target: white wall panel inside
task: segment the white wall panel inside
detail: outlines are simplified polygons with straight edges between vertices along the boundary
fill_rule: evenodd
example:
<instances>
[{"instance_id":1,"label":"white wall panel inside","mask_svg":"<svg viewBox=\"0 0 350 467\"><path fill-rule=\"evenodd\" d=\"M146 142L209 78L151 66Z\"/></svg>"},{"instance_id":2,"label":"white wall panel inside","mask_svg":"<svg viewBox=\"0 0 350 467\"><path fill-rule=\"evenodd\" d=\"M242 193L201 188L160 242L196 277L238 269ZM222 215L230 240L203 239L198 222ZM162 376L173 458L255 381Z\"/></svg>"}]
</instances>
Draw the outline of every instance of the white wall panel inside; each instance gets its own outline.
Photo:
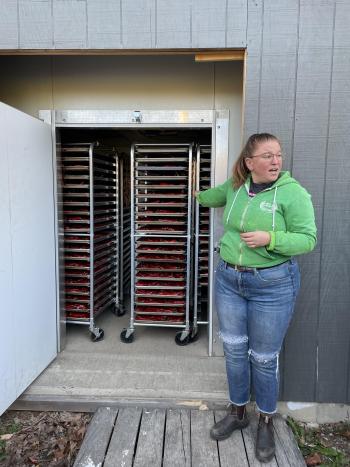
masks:
<instances>
[{"instance_id":1,"label":"white wall panel inside","mask_svg":"<svg viewBox=\"0 0 350 467\"><path fill-rule=\"evenodd\" d=\"M116 56L72 57L0 57L0 64L3 71L0 77L0 100L36 117L39 109L151 109L228 109L230 113L230 121L229 168L239 151L241 140L241 122L243 83L243 62L203 63L195 63L193 56Z\"/></svg>"}]
</instances>

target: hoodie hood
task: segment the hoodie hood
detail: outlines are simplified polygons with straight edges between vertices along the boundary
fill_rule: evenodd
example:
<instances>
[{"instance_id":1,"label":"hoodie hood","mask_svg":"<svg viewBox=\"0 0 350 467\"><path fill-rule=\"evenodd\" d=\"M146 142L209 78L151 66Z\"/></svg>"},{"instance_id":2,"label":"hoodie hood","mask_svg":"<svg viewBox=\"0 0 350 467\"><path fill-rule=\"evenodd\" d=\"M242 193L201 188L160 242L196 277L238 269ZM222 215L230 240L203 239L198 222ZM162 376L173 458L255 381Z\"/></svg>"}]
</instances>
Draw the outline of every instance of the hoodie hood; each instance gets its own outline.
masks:
<instances>
[{"instance_id":1,"label":"hoodie hood","mask_svg":"<svg viewBox=\"0 0 350 467\"><path fill-rule=\"evenodd\" d=\"M265 190L272 190L278 187L284 186L288 184L294 183L299 185L299 182L292 177L291 176L289 171L281 171L279 177L274 184L270 187ZM245 186L249 193L249 188L251 179L250 175L245 182Z\"/></svg>"}]
</instances>

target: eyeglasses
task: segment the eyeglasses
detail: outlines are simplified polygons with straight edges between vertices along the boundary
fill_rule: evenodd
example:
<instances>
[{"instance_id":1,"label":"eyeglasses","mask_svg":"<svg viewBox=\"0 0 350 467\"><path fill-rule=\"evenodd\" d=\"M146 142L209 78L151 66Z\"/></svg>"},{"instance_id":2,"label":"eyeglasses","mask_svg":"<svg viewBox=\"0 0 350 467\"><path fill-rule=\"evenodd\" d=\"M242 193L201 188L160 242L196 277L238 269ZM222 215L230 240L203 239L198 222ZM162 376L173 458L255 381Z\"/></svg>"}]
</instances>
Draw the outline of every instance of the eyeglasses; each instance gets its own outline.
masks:
<instances>
[{"instance_id":1,"label":"eyeglasses","mask_svg":"<svg viewBox=\"0 0 350 467\"><path fill-rule=\"evenodd\" d=\"M263 159L268 161L272 161L275 156L278 159L276 160L280 160L284 157L283 156L281 153L275 154L267 152L268 153L259 154L254 156L250 156L247 158L255 158L259 157Z\"/></svg>"}]
</instances>

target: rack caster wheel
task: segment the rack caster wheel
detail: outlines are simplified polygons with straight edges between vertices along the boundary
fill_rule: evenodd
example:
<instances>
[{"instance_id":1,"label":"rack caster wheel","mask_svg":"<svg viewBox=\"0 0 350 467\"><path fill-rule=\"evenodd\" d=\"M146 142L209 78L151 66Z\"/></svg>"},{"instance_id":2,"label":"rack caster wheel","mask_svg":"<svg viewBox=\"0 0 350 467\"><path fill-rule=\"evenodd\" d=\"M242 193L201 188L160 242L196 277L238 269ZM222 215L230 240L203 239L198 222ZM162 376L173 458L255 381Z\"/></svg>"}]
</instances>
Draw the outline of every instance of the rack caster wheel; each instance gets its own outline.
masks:
<instances>
[{"instance_id":1,"label":"rack caster wheel","mask_svg":"<svg viewBox=\"0 0 350 467\"><path fill-rule=\"evenodd\" d=\"M190 343L192 343L196 342L199 338L198 328L196 331L192 330L190 334Z\"/></svg>"},{"instance_id":2,"label":"rack caster wheel","mask_svg":"<svg viewBox=\"0 0 350 467\"><path fill-rule=\"evenodd\" d=\"M119 317L124 316L126 312L126 311L125 307L121 305L121 306L115 308L115 314Z\"/></svg>"},{"instance_id":3,"label":"rack caster wheel","mask_svg":"<svg viewBox=\"0 0 350 467\"><path fill-rule=\"evenodd\" d=\"M112 313L118 317L125 315L126 311L125 307L123 305L119 305L115 304L114 306L113 304L112 310L111 308Z\"/></svg>"},{"instance_id":4,"label":"rack caster wheel","mask_svg":"<svg viewBox=\"0 0 350 467\"><path fill-rule=\"evenodd\" d=\"M191 342L191 338L189 333L182 331L181 331L177 333L175 337L175 343L180 346L184 346L189 344Z\"/></svg>"},{"instance_id":5,"label":"rack caster wheel","mask_svg":"<svg viewBox=\"0 0 350 467\"><path fill-rule=\"evenodd\" d=\"M126 343L132 343L134 340L134 333L128 329L123 329L123 330L120 335L121 342Z\"/></svg>"},{"instance_id":6,"label":"rack caster wheel","mask_svg":"<svg viewBox=\"0 0 350 467\"><path fill-rule=\"evenodd\" d=\"M91 339L93 342L97 342L103 339L104 335L104 331L102 329L98 328L94 328L93 332L92 330L91 333Z\"/></svg>"}]
</instances>

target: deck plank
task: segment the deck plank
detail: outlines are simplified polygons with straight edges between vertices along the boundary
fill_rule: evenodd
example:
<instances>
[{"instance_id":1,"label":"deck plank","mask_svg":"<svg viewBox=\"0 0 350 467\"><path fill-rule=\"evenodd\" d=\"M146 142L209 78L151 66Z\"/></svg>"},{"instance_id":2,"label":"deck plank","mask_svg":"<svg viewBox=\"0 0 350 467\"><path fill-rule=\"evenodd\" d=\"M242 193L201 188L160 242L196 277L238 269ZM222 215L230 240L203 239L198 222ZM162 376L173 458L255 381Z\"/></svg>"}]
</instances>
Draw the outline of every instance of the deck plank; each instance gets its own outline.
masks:
<instances>
[{"instance_id":1,"label":"deck plank","mask_svg":"<svg viewBox=\"0 0 350 467\"><path fill-rule=\"evenodd\" d=\"M243 436L241 430L239 430L234 432L228 439L218 442L220 462L220 467L249 467L246 454L245 447L243 440ZM215 411L215 422L217 422L223 418L224 418L228 411Z\"/></svg>"},{"instance_id":2,"label":"deck plank","mask_svg":"<svg viewBox=\"0 0 350 467\"><path fill-rule=\"evenodd\" d=\"M163 443L165 419L165 409L155 409L153 410L144 410L142 414L141 424L139 433L138 442L134 463L134 467L161 467L162 463Z\"/></svg>"},{"instance_id":3,"label":"deck plank","mask_svg":"<svg viewBox=\"0 0 350 467\"><path fill-rule=\"evenodd\" d=\"M243 430L234 432L227 440L217 442L211 439L209 433L214 422L219 420L227 413L222 411L175 409L156 409L148 410L135 407L120 409L105 407L97 410L90 423L75 463L74 467L102 466L107 467L252 467L305 467L305 462L295 440L292 432L281 416L275 416L274 421L276 452L275 458L269 463L262 464L255 458L255 447L258 418L256 414L250 415L250 425Z\"/></svg>"},{"instance_id":4,"label":"deck plank","mask_svg":"<svg viewBox=\"0 0 350 467\"><path fill-rule=\"evenodd\" d=\"M287 458L291 467L305 467L306 463L298 446L291 429L290 429L285 420L281 417L277 415L274 420L275 437L276 441L276 447L280 445L279 455L282 459ZM276 450L276 457L279 465L289 465L287 464L282 464L277 454L277 448Z\"/></svg>"},{"instance_id":5,"label":"deck plank","mask_svg":"<svg viewBox=\"0 0 350 467\"><path fill-rule=\"evenodd\" d=\"M191 436L192 458L192 467L218 467L220 466L218 451L217 442L211 439L209 433L211 428L214 423L214 411L203 411L191 410Z\"/></svg>"},{"instance_id":6,"label":"deck plank","mask_svg":"<svg viewBox=\"0 0 350 467\"><path fill-rule=\"evenodd\" d=\"M250 423L248 427L242 430L243 438L246 450L248 461L250 467L262 467L266 466L273 467L279 467L274 457L270 462L266 463L262 463L256 459L255 452L256 437L258 422L258 415L254 414L249 415Z\"/></svg>"},{"instance_id":7,"label":"deck plank","mask_svg":"<svg viewBox=\"0 0 350 467\"><path fill-rule=\"evenodd\" d=\"M188 410L167 410L166 427L164 445L163 467L190 467L191 465L190 428L190 415Z\"/></svg>"},{"instance_id":8,"label":"deck plank","mask_svg":"<svg viewBox=\"0 0 350 467\"><path fill-rule=\"evenodd\" d=\"M116 417L118 412L118 409L107 407L100 407L95 413L89 425L81 447L74 464L74 467L85 467L91 465L97 466L103 463Z\"/></svg>"},{"instance_id":9,"label":"deck plank","mask_svg":"<svg viewBox=\"0 0 350 467\"><path fill-rule=\"evenodd\" d=\"M142 411L142 409L135 407L126 408L120 409L118 415L113 432L104 464L104 467L115 467L119 466L128 467L132 467L137 438Z\"/></svg>"}]
</instances>

